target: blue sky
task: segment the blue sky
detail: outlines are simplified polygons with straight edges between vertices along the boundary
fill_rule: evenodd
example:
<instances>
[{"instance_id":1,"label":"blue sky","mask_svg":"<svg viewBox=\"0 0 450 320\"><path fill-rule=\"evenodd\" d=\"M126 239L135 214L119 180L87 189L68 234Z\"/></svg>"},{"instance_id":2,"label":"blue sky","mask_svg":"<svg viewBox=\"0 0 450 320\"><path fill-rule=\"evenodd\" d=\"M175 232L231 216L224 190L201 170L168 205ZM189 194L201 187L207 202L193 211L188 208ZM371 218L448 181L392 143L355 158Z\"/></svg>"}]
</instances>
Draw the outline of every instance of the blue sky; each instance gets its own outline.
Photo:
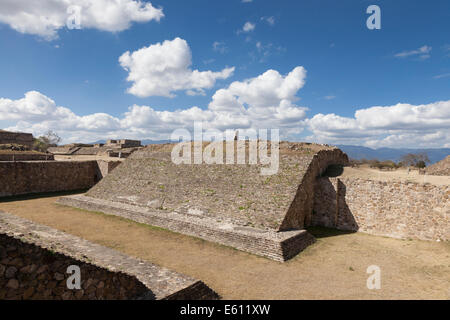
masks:
<instances>
[{"instance_id":1,"label":"blue sky","mask_svg":"<svg viewBox=\"0 0 450 320\"><path fill-rule=\"evenodd\" d=\"M0 70L0 127L12 130L24 130L39 135L49 129L56 130L68 143L81 140L87 142L108 137L124 137L158 139L168 138L173 130L180 127L191 128L193 120L204 120L216 129L279 127L285 139L333 143L345 143L378 147L386 146L411 147L450 147L450 1L444 1L294 1L290 0L272 1L255 0L245 3L240 0L219 1L203 0L181 1L151 1L152 8L163 14L158 18L149 16L141 21L133 15L108 14L107 7L115 0L102 0L106 8L82 8L81 30L70 30L60 22L66 19L65 5L82 3L76 0L61 0L61 8L51 6L55 1L46 0L33 12L39 19L24 22L20 14L31 9L25 0L0 0ZM174 71L174 84L165 86L171 96L161 88L151 89L142 87L142 83L163 82L168 78L158 78L158 73L140 74L143 69L156 67L161 61L155 58L156 43L173 42L178 38L182 41L173 43L181 52L164 45L164 56L179 54L176 59L184 60L191 53L191 65ZM381 8L381 30L371 30L366 27L367 7L374 4ZM276 93L289 73L298 67L302 67L295 77L294 89L282 96ZM207 84L190 88L192 70L217 73L208 77ZM126 65L118 60L127 50L130 55L143 48L151 48ZM241 106L226 103L214 96L221 89L237 100ZM48 26L40 30L35 24L43 23L41 17L51 17L54 35L49 36ZM131 72L141 80L140 90L129 91L135 82L126 80ZM251 80L275 69L274 80L267 75L257 83ZM245 96L244 90L255 90L255 96ZM232 74L217 74L234 66ZM188 110L188 116L176 111ZM266 100L259 99L268 92ZM101 17L109 20L107 26Z\"/></svg>"}]
</instances>

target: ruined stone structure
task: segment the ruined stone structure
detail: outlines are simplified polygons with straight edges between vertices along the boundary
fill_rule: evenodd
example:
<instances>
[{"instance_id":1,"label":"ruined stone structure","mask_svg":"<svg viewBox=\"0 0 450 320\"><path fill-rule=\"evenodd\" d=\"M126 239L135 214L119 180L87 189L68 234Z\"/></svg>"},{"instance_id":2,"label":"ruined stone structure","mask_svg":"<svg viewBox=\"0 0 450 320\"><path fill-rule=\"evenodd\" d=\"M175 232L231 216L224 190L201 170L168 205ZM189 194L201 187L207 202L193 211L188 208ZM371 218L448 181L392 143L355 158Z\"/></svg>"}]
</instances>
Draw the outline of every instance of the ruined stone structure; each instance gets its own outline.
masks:
<instances>
[{"instance_id":1,"label":"ruined stone structure","mask_svg":"<svg viewBox=\"0 0 450 320\"><path fill-rule=\"evenodd\" d=\"M71 155L84 148L88 148L90 149L95 147L93 146L95 145L85 144L72 143L72 144L63 145L63 146L52 147L48 148L48 151L53 154L58 155Z\"/></svg>"},{"instance_id":2,"label":"ruined stone structure","mask_svg":"<svg viewBox=\"0 0 450 320\"><path fill-rule=\"evenodd\" d=\"M313 220L311 224L344 230L357 231L372 234L406 239L411 238L426 240L450 240L450 186L440 186L429 184L422 184L410 182L394 182L376 181L358 178L333 178L323 177L318 180L315 189L315 198Z\"/></svg>"},{"instance_id":3,"label":"ruined stone structure","mask_svg":"<svg viewBox=\"0 0 450 320\"><path fill-rule=\"evenodd\" d=\"M175 212L168 212L153 210L143 207L93 198L82 195L74 195L60 198L57 203L91 211L101 212L127 219L140 223L155 226L229 246L278 261L285 261L293 257L315 241L314 237L304 230L296 230L281 232L277 232L273 230L263 230L255 228L235 225L228 223L219 222L213 218L198 217L180 214Z\"/></svg>"},{"instance_id":4,"label":"ruined stone structure","mask_svg":"<svg viewBox=\"0 0 450 320\"><path fill-rule=\"evenodd\" d=\"M136 152L121 165L84 196L74 196L61 199L60 203L121 216L137 221L166 228L172 230L228 245L247 251L281 261L291 258L315 240L303 228L311 223L314 200L314 185L317 177L332 164L346 165L349 159L341 150L329 146L284 142L280 144L279 169L277 174L270 176L260 175L260 169L265 165L241 164L226 165L214 164L189 164L177 165L172 162L171 152L174 145L151 146Z\"/></svg>"},{"instance_id":5,"label":"ruined stone structure","mask_svg":"<svg viewBox=\"0 0 450 320\"><path fill-rule=\"evenodd\" d=\"M446 176L450 176L450 155L444 159L430 166L425 169L426 174L431 175Z\"/></svg>"},{"instance_id":6,"label":"ruined stone structure","mask_svg":"<svg viewBox=\"0 0 450 320\"><path fill-rule=\"evenodd\" d=\"M139 140L132 140L126 139L122 139L120 140L107 140L105 146L109 147L122 148L130 148L141 147L141 141Z\"/></svg>"},{"instance_id":7,"label":"ruined stone structure","mask_svg":"<svg viewBox=\"0 0 450 320\"><path fill-rule=\"evenodd\" d=\"M331 164L345 164L348 157L337 148L313 146L315 150L307 145L292 144L281 145L279 171L276 175L266 176L260 174L261 164L255 165L213 165L204 164L177 165L172 162L171 155L172 145L155 145L136 152L119 167L117 171L87 193L90 197L136 205L164 211L174 211L191 216L215 218L233 224L280 231L295 229L302 229L311 216L314 193L314 179Z\"/></svg>"},{"instance_id":8,"label":"ruined stone structure","mask_svg":"<svg viewBox=\"0 0 450 320\"><path fill-rule=\"evenodd\" d=\"M87 190L93 186L122 162L117 161L34 161L12 162L0 162L0 197L20 195L34 193L38 193L81 190Z\"/></svg>"},{"instance_id":9,"label":"ruined stone structure","mask_svg":"<svg viewBox=\"0 0 450 320\"><path fill-rule=\"evenodd\" d=\"M113 250L51 228L46 226L40 225L4 212L0 212L0 300L8 299L15 300L41 299L52 300L139 299L151 300L160 299L214 299L218 298L217 294L200 281L141 260L126 255ZM66 283L71 274L67 271L70 266L80 267L80 288L69 288Z\"/></svg>"},{"instance_id":10,"label":"ruined stone structure","mask_svg":"<svg viewBox=\"0 0 450 320\"><path fill-rule=\"evenodd\" d=\"M132 154L135 151L141 148L141 141L135 140L131 140L123 139L121 140L108 140L106 144L97 144L93 145L85 144L70 144L62 146L54 147L49 148L48 151L56 155L77 156L92 156L96 155L113 157L126 158Z\"/></svg>"},{"instance_id":11,"label":"ruined stone structure","mask_svg":"<svg viewBox=\"0 0 450 320\"><path fill-rule=\"evenodd\" d=\"M175 164L172 160L173 144L149 146L136 152L124 162L91 161L42 163L20 162L0 163L0 196L42 192L75 190L92 188L86 194L63 197L57 201L61 204L118 216L141 223L160 227L222 244L279 261L290 259L312 243L314 239L304 228L310 226L322 226L400 238L415 238L429 240L450 240L450 186L393 181L389 182L347 177L330 178L325 176L335 166L347 165L348 158L340 149L324 145L281 142L280 147L278 172L272 176L261 175L262 164L250 164L248 151L250 146L248 141L243 144L234 141L236 154L243 150L246 160L241 164ZM257 150L270 151L270 147L259 144ZM202 152L207 150L212 144L204 143L201 147Z\"/></svg>"},{"instance_id":12,"label":"ruined stone structure","mask_svg":"<svg viewBox=\"0 0 450 320\"><path fill-rule=\"evenodd\" d=\"M0 131L0 144L13 144L22 145L28 147L30 150L33 146L34 139L32 134L28 133L22 133L12 132L1 130Z\"/></svg>"},{"instance_id":13,"label":"ruined stone structure","mask_svg":"<svg viewBox=\"0 0 450 320\"><path fill-rule=\"evenodd\" d=\"M97 182L104 178L105 177L113 170L123 162L119 161L114 161L98 160L96 161L95 161L97 165L96 170L96 177L95 177ZM95 163L94 166L95 168Z\"/></svg>"}]
</instances>

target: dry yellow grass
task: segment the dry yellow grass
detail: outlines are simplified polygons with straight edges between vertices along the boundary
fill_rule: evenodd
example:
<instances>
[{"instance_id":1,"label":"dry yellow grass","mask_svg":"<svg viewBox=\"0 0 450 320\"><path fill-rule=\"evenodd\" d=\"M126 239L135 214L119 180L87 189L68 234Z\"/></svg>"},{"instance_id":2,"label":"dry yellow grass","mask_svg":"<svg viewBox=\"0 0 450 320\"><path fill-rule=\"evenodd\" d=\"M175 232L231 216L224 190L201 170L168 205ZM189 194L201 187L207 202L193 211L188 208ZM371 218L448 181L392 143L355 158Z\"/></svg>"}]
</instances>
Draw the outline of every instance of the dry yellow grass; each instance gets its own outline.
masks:
<instances>
[{"instance_id":1,"label":"dry yellow grass","mask_svg":"<svg viewBox=\"0 0 450 320\"><path fill-rule=\"evenodd\" d=\"M393 181L422 183L428 183L436 185L450 185L450 176L441 176L425 175L419 174L419 170L412 170L409 172L404 168L391 171L384 171L367 167L368 166L362 166L358 168L345 167L343 172L342 177L346 177L363 178L371 180L382 181Z\"/></svg>"}]
</instances>

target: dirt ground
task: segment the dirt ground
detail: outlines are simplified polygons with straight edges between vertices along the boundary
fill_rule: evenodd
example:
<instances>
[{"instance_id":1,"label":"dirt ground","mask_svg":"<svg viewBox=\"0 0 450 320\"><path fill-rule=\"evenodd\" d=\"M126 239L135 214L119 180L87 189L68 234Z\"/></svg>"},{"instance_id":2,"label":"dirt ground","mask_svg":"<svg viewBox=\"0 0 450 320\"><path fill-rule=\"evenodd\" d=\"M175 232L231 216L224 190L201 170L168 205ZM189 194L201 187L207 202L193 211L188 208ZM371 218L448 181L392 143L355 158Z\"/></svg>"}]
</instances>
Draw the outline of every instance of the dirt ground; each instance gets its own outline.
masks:
<instances>
[{"instance_id":1,"label":"dirt ground","mask_svg":"<svg viewBox=\"0 0 450 320\"><path fill-rule=\"evenodd\" d=\"M419 170L412 170L408 173L407 169L403 168L391 171L385 171L371 168L363 166L357 168L345 167L341 177L345 177L362 178L373 180L384 181L406 181L420 183L428 183L436 185L450 185L450 176L419 175Z\"/></svg>"},{"instance_id":2,"label":"dirt ground","mask_svg":"<svg viewBox=\"0 0 450 320\"><path fill-rule=\"evenodd\" d=\"M54 203L58 199L54 195L50 197L10 199L0 203L0 209L78 236L202 280L217 292L225 299L450 299L450 242L430 242L414 240L399 240L356 233L352 234L344 234L324 229L312 229L318 241L292 260L285 263L280 263L198 239L139 224L116 217L61 206ZM378 265L381 269L381 290L368 290L366 286L367 275L366 270L369 265Z\"/></svg>"}]
</instances>

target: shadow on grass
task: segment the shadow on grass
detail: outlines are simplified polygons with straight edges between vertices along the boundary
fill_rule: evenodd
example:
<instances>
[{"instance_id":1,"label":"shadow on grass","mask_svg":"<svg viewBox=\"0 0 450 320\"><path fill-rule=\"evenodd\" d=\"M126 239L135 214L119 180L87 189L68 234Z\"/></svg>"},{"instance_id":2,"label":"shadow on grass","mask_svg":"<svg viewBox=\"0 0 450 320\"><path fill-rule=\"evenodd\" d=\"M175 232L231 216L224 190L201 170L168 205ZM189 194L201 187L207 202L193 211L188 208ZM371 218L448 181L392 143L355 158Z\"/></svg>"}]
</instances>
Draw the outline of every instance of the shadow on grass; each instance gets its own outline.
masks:
<instances>
[{"instance_id":1,"label":"shadow on grass","mask_svg":"<svg viewBox=\"0 0 450 320\"><path fill-rule=\"evenodd\" d=\"M356 231L347 231L334 229L330 228L314 226L315 227L310 227L306 228L307 231L317 238L324 238L336 236L349 234L356 233Z\"/></svg>"},{"instance_id":2,"label":"shadow on grass","mask_svg":"<svg viewBox=\"0 0 450 320\"><path fill-rule=\"evenodd\" d=\"M90 189L83 189L81 190L66 191L60 192L36 193L21 195L12 196L4 197L0 198L0 203L12 202L19 201L30 200L42 198L65 196L84 193L88 191Z\"/></svg>"}]
</instances>

